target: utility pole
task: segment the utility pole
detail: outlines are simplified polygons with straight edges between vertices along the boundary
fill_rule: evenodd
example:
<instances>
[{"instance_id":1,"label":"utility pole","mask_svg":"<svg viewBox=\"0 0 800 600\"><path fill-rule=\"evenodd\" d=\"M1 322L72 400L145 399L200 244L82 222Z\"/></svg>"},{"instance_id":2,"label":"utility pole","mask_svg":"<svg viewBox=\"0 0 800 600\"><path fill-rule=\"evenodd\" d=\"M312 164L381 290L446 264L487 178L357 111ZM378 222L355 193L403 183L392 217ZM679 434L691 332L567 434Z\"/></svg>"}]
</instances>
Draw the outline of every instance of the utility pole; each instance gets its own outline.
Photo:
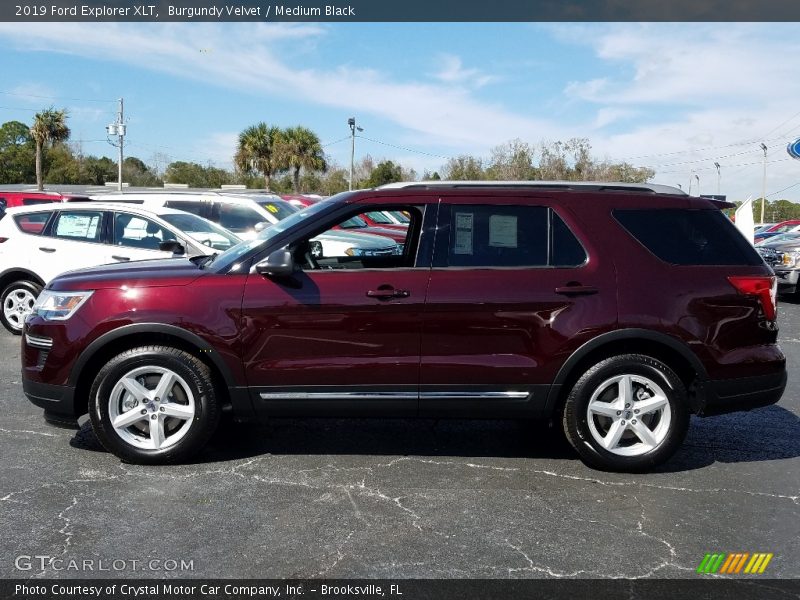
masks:
<instances>
[{"instance_id":1,"label":"utility pole","mask_svg":"<svg viewBox=\"0 0 800 600\"><path fill-rule=\"evenodd\" d=\"M763 166L762 191L761 216L760 222L763 226L765 215L766 193L766 180L767 150L767 146L763 143L761 143L760 146L764 153Z\"/></svg>"},{"instance_id":2,"label":"utility pole","mask_svg":"<svg viewBox=\"0 0 800 600\"><path fill-rule=\"evenodd\" d=\"M112 145L118 147L118 191L122 191L122 177L123 155L124 137L126 133L126 126L124 122L124 103L123 98L119 98L119 109L116 122L110 124L106 127L108 136L117 136L119 142L115 143L109 140Z\"/></svg>"},{"instance_id":3,"label":"utility pole","mask_svg":"<svg viewBox=\"0 0 800 600\"><path fill-rule=\"evenodd\" d=\"M717 195L721 195L721 167L720 163L714 161L714 165L717 171L717 176L718 174L717 181Z\"/></svg>"},{"instance_id":4,"label":"utility pole","mask_svg":"<svg viewBox=\"0 0 800 600\"><path fill-rule=\"evenodd\" d=\"M348 120L348 124L351 130L351 156L350 167L349 190L353 190L354 166L355 135L356 131L361 132L364 130L360 127L356 127L356 121L354 117L350 117Z\"/></svg>"},{"instance_id":5,"label":"utility pole","mask_svg":"<svg viewBox=\"0 0 800 600\"><path fill-rule=\"evenodd\" d=\"M700 194L700 181L699 174L695 174L695 178L697 182L697 192L696 194L699 198Z\"/></svg>"}]
</instances>

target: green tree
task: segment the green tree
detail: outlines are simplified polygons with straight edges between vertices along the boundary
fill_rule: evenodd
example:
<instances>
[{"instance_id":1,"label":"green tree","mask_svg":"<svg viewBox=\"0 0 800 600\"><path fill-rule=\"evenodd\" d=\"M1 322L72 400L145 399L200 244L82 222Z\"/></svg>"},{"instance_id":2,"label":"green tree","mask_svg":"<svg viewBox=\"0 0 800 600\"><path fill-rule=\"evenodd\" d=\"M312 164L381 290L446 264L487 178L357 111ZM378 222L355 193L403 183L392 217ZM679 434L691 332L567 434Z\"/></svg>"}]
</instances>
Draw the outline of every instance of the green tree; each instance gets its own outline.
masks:
<instances>
[{"instance_id":1,"label":"green tree","mask_svg":"<svg viewBox=\"0 0 800 600\"><path fill-rule=\"evenodd\" d=\"M403 175L401 166L389 160L378 162L365 183L366 187L375 187L389 183L398 182L403 180Z\"/></svg>"},{"instance_id":2,"label":"green tree","mask_svg":"<svg viewBox=\"0 0 800 600\"><path fill-rule=\"evenodd\" d=\"M186 184L191 187L202 188L218 188L224 184L230 183L233 179L232 175L227 171L211 166L204 166L197 163L180 161L169 163L165 171L165 181L169 183L177 183Z\"/></svg>"},{"instance_id":3,"label":"green tree","mask_svg":"<svg viewBox=\"0 0 800 600\"><path fill-rule=\"evenodd\" d=\"M9 121L0 126L0 183L9 184L32 183L35 179L35 171L34 167L35 155L35 144L30 134L30 129L25 124L18 121Z\"/></svg>"},{"instance_id":4,"label":"green tree","mask_svg":"<svg viewBox=\"0 0 800 600\"><path fill-rule=\"evenodd\" d=\"M80 165L72 151L65 143L55 143L51 147L44 158L43 164L44 175L43 179L49 184L77 184L82 183Z\"/></svg>"},{"instance_id":5,"label":"green tree","mask_svg":"<svg viewBox=\"0 0 800 600\"><path fill-rule=\"evenodd\" d=\"M36 171L37 189L41 191L44 189L43 184L42 157L44 149L49 145L69 139L70 131L66 123L68 117L65 109L57 110L51 107L38 113L34 116L34 122L30 129L30 133L34 140L36 145L35 161Z\"/></svg>"},{"instance_id":6,"label":"green tree","mask_svg":"<svg viewBox=\"0 0 800 600\"><path fill-rule=\"evenodd\" d=\"M328 168L319 138L314 132L307 128L300 126L287 128L278 136L275 146L276 161L279 168L289 170L292 175L293 188L295 193L300 193L300 173L301 169L306 173L316 171L324 171Z\"/></svg>"},{"instance_id":7,"label":"green tree","mask_svg":"<svg viewBox=\"0 0 800 600\"><path fill-rule=\"evenodd\" d=\"M278 162L274 150L282 134L279 128L261 122L256 125L248 127L239 134L238 145L234 160L237 169L246 174L256 172L263 174L266 189L270 190L271 178L279 169Z\"/></svg>"},{"instance_id":8,"label":"green tree","mask_svg":"<svg viewBox=\"0 0 800 600\"><path fill-rule=\"evenodd\" d=\"M510 181L533 180L538 178L537 170L534 164L534 148L520 139L514 139L492 149L490 163L484 175L489 179L500 181Z\"/></svg>"},{"instance_id":9,"label":"green tree","mask_svg":"<svg viewBox=\"0 0 800 600\"><path fill-rule=\"evenodd\" d=\"M442 169L444 180L481 180L485 178L485 175L481 159L468 155L463 155L450 159Z\"/></svg>"},{"instance_id":10,"label":"green tree","mask_svg":"<svg viewBox=\"0 0 800 600\"><path fill-rule=\"evenodd\" d=\"M142 187L151 187L160 185L161 181L157 175L139 158L130 156L124 159L123 164L123 180L129 182L131 186Z\"/></svg>"},{"instance_id":11,"label":"green tree","mask_svg":"<svg viewBox=\"0 0 800 600\"><path fill-rule=\"evenodd\" d=\"M107 157L98 157L90 156L84 158L83 162L82 177L81 183L93 185L103 185L108 181L115 181L117 177L117 168L116 163Z\"/></svg>"}]
</instances>

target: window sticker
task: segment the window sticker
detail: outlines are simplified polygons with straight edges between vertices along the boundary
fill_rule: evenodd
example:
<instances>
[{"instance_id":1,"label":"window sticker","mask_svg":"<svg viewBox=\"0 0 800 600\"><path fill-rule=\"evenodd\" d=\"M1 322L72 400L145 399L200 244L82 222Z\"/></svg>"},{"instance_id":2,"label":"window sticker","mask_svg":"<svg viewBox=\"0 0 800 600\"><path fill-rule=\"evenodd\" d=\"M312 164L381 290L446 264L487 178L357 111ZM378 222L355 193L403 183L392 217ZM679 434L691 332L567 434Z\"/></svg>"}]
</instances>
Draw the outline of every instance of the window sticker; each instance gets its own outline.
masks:
<instances>
[{"instance_id":1,"label":"window sticker","mask_svg":"<svg viewBox=\"0 0 800 600\"><path fill-rule=\"evenodd\" d=\"M473 213L455 213L455 235L454 254L462 254L473 255Z\"/></svg>"},{"instance_id":2,"label":"window sticker","mask_svg":"<svg viewBox=\"0 0 800 600\"><path fill-rule=\"evenodd\" d=\"M76 237L91 239L96 237L99 221L98 215L72 215L68 214L63 216L59 219L56 234L57 236Z\"/></svg>"},{"instance_id":3,"label":"window sticker","mask_svg":"<svg viewBox=\"0 0 800 600\"><path fill-rule=\"evenodd\" d=\"M517 217L512 215L491 215L489 221L489 246L493 247L510 248L518 248L517 237Z\"/></svg>"}]
</instances>

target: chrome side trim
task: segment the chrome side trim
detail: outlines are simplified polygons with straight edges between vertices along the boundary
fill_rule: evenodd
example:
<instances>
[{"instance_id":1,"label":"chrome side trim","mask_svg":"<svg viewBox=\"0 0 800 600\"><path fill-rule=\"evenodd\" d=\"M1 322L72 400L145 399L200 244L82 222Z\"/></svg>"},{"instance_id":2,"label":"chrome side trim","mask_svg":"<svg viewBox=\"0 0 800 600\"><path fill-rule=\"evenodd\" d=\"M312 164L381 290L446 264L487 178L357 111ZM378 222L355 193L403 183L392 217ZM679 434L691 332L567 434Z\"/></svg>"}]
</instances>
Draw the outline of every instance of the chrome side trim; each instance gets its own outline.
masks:
<instances>
[{"instance_id":1,"label":"chrome side trim","mask_svg":"<svg viewBox=\"0 0 800 600\"><path fill-rule=\"evenodd\" d=\"M523 391L477 391L473 392L457 391L439 391L435 392L420 392L420 400L431 399L452 399L454 400L467 399L526 399L530 397L530 393Z\"/></svg>"},{"instance_id":2,"label":"chrome side trim","mask_svg":"<svg viewBox=\"0 0 800 600\"><path fill-rule=\"evenodd\" d=\"M443 391L414 393L406 392L346 392L303 392L259 393L260 397L265 400L338 400L342 399L351 400L416 400L443 399L456 400L495 399L517 399L522 400L530 398L530 393L523 391Z\"/></svg>"},{"instance_id":3,"label":"chrome side trim","mask_svg":"<svg viewBox=\"0 0 800 600\"><path fill-rule=\"evenodd\" d=\"M28 345L32 347L49 350L52 349L53 343L52 338L44 337L40 337L32 336L26 333L25 336L25 340Z\"/></svg>"},{"instance_id":4,"label":"chrome side trim","mask_svg":"<svg viewBox=\"0 0 800 600\"><path fill-rule=\"evenodd\" d=\"M405 392L286 392L282 393L260 393L260 397L265 400L337 400L341 399L354 400L418 400L418 394Z\"/></svg>"}]
</instances>

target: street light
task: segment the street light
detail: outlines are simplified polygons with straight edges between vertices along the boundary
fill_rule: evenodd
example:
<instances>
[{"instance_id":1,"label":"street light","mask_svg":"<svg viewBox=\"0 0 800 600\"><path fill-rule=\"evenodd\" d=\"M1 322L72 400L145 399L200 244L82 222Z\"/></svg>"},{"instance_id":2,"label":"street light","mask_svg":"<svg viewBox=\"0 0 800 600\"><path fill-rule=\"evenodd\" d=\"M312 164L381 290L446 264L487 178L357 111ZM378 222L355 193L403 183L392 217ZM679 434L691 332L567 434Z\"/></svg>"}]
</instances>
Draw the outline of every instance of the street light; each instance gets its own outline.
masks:
<instances>
[{"instance_id":1,"label":"street light","mask_svg":"<svg viewBox=\"0 0 800 600\"><path fill-rule=\"evenodd\" d=\"M717 195L721 195L721 167L720 163L714 161L714 165L717 171L717 176L718 174L717 181L718 185L717 186Z\"/></svg>"},{"instance_id":2,"label":"street light","mask_svg":"<svg viewBox=\"0 0 800 600\"><path fill-rule=\"evenodd\" d=\"M351 116L348 120L348 124L351 130L351 154L350 169L349 190L353 190L354 163L354 159L355 137L356 130L359 132L363 132L363 128L357 127L355 118Z\"/></svg>"},{"instance_id":3,"label":"street light","mask_svg":"<svg viewBox=\"0 0 800 600\"><path fill-rule=\"evenodd\" d=\"M695 178L697 182L697 195L699 198L700 194L700 181L699 174L695 174Z\"/></svg>"},{"instance_id":4,"label":"street light","mask_svg":"<svg viewBox=\"0 0 800 600\"><path fill-rule=\"evenodd\" d=\"M766 176L767 154L767 146L763 143L761 143L760 146L764 154L763 165L762 192L761 215L760 223L763 224L765 216L766 190Z\"/></svg>"}]
</instances>

